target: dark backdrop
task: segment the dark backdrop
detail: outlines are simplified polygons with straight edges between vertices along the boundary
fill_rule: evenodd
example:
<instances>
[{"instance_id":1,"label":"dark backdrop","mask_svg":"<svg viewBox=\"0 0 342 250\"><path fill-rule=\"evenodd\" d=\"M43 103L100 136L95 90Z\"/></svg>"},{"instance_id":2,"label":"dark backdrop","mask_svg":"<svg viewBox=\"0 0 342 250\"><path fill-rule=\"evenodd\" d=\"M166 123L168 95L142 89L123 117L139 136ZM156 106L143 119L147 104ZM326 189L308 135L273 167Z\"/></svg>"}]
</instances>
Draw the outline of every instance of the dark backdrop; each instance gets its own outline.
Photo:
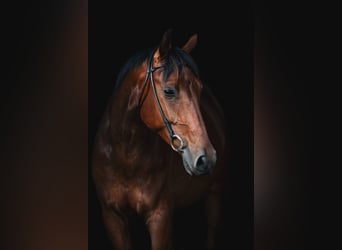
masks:
<instances>
[{"instance_id":1,"label":"dark backdrop","mask_svg":"<svg viewBox=\"0 0 342 250\"><path fill-rule=\"evenodd\" d=\"M204 6L205 13L194 9L182 12L178 11L166 13L164 8L156 6L150 9L145 6L136 6L131 9L118 8L115 4L111 5L102 1L89 1L89 97L88 101L89 121L89 152L91 152L96 129L108 99L111 95L116 77L121 66L135 51L155 46L159 43L164 31L169 28L173 29L174 44L182 46L193 33L198 33L198 43L192 55L197 63L203 80L209 85L223 107L228 119L230 142L232 146L232 162L227 166L229 174L226 183L224 227L225 231L221 238L220 243L223 250L237 245L239 249L252 249L253 245L253 115L253 24L251 6L234 5L228 4L223 12L223 6L217 6L210 8ZM110 249L109 243L104 231L98 204L90 174L89 176L88 214L89 224L89 250L104 250ZM199 249L203 238L200 234L203 220L200 209L196 207L192 211L199 211L190 215L185 210L176 223L180 225L177 229L180 235L186 234L192 243L183 243L191 249ZM196 230L192 232L192 236L186 225L194 224ZM143 244L145 235L140 233L139 245Z\"/></svg>"}]
</instances>

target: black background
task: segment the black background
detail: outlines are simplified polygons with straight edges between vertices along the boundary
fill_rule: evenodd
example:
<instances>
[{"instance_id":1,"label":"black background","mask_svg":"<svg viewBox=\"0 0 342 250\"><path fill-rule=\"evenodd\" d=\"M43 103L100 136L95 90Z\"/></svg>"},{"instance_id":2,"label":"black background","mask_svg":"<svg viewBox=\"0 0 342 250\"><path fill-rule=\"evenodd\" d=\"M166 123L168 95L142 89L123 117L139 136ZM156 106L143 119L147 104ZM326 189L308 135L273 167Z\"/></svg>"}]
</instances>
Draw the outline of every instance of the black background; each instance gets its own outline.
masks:
<instances>
[{"instance_id":1,"label":"black background","mask_svg":"<svg viewBox=\"0 0 342 250\"><path fill-rule=\"evenodd\" d=\"M253 245L253 20L251 6L234 5L228 4L227 13L218 13L219 5L212 9L205 6L205 12L194 9L186 10L173 6L156 6L150 9L145 6L137 6L132 9L122 9L114 4L110 4L99 1L90 1L89 6L89 87L88 101L89 121L89 148L90 152L97 126L108 99L112 92L116 76L123 63L136 51L156 46L160 41L163 34L168 28L172 28L174 44L181 47L193 33L198 33L198 43L192 55L198 65L201 77L210 87L223 107L228 121L228 132L232 149L232 160L228 167L228 176L225 187L223 226L225 230L220 239L220 250L239 245L239 249L251 249ZM189 211L185 211L178 217L176 230L187 249L201 249L203 245L203 223L205 219L202 215L199 206L194 206ZM89 249L110 249L109 243L104 232L96 197L90 177L89 182L89 211L88 215L89 223ZM140 240L138 249L142 249L143 240Z\"/></svg>"},{"instance_id":2,"label":"black background","mask_svg":"<svg viewBox=\"0 0 342 250\"><path fill-rule=\"evenodd\" d=\"M88 154L98 122L112 89L118 69L133 51L157 44L166 28L174 28L176 41L182 44L193 31L199 33L199 43L193 54L199 65L201 75L216 93L230 119L230 132L235 152L226 186L228 191L226 198L225 243L235 249L288 249L305 249L321 244L323 249L333 249L340 244L338 231L333 226L340 211L336 209L338 176L331 172L339 166L330 160L334 153L329 152L322 163L318 161L325 151L335 148L329 143L319 143L319 135L336 142L333 118L339 115L339 98L332 98L331 94L340 94L331 87L340 83L331 75L332 71L339 72L333 59L338 49L334 35L338 35L338 12L328 11L320 4L291 1L284 2L232 3L197 2L187 7L185 3L167 2L132 2L107 4L103 1L74 1L22 2L4 2L1 11L1 63L1 183L1 249L73 249L108 249L99 217L97 203L88 174ZM271 190L276 194L262 204L267 216L254 214L255 218L261 220L261 225L255 225L253 244L253 203L252 131L251 126L252 108L251 87L253 82L265 91L266 108L272 108L274 113L268 113L265 119L257 114L255 118L264 119L266 129L278 122L275 134L287 139L270 145L282 154L271 167L278 170L277 176L266 176L266 180L280 183ZM256 84L257 75L267 78L263 85ZM316 182L309 183L316 172ZM89 56L89 80L88 75L88 52ZM329 68L325 74L323 66ZM331 58L321 58L324 54ZM330 224L322 227L322 222ZM317 153L311 153L314 147Z\"/></svg>"}]
</instances>

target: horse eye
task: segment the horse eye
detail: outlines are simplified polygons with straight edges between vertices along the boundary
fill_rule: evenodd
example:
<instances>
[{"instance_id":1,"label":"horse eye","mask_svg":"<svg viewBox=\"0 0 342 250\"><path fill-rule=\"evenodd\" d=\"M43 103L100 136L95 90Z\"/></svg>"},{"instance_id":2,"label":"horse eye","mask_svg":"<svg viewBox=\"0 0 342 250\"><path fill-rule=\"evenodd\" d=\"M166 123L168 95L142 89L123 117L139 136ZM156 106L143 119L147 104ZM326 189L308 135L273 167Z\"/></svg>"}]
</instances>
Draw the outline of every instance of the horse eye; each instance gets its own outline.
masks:
<instances>
[{"instance_id":1,"label":"horse eye","mask_svg":"<svg viewBox=\"0 0 342 250\"><path fill-rule=\"evenodd\" d=\"M171 98L175 97L176 93L176 90L172 88L165 88L164 91L165 96L169 98Z\"/></svg>"}]
</instances>

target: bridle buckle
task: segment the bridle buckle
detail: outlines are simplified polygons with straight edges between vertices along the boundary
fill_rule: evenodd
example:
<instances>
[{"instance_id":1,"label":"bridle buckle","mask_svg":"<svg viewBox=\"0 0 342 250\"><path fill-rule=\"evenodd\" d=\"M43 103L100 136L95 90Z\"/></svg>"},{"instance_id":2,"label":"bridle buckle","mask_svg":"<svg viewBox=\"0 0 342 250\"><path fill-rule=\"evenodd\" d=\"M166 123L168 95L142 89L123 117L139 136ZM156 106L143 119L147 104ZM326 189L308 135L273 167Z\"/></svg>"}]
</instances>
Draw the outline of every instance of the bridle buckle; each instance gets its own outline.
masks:
<instances>
[{"instance_id":1,"label":"bridle buckle","mask_svg":"<svg viewBox=\"0 0 342 250\"><path fill-rule=\"evenodd\" d=\"M172 135L170 140L170 144L173 150L177 152L182 152L184 147L184 142L181 137L175 134L173 135ZM179 141L180 142L178 146L174 145L175 141Z\"/></svg>"}]
</instances>

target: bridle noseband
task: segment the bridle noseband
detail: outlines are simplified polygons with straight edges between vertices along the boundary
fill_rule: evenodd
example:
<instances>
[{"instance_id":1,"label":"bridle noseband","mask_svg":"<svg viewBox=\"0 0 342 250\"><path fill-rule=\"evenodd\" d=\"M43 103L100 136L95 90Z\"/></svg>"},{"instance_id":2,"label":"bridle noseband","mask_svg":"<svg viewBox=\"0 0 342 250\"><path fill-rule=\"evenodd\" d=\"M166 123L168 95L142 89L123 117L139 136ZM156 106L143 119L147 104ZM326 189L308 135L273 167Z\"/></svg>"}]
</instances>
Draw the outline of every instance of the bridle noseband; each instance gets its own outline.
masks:
<instances>
[{"instance_id":1,"label":"bridle noseband","mask_svg":"<svg viewBox=\"0 0 342 250\"><path fill-rule=\"evenodd\" d=\"M143 86L143 90L144 89L149 77L150 77L151 81L151 87L152 87L155 99L156 102L161 115L164 123L168 131L170 138L170 144L173 150L177 152L183 152L184 144L183 140L182 139L179 135L175 134L168 119L166 117L159 100L156 89L153 76L153 72L156 70L165 67L162 65L157 67L153 67L152 63L155 50L152 53L149 58L145 81ZM175 144L176 141L179 141L179 145L177 147Z\"/></svg>"}]
</instances>

